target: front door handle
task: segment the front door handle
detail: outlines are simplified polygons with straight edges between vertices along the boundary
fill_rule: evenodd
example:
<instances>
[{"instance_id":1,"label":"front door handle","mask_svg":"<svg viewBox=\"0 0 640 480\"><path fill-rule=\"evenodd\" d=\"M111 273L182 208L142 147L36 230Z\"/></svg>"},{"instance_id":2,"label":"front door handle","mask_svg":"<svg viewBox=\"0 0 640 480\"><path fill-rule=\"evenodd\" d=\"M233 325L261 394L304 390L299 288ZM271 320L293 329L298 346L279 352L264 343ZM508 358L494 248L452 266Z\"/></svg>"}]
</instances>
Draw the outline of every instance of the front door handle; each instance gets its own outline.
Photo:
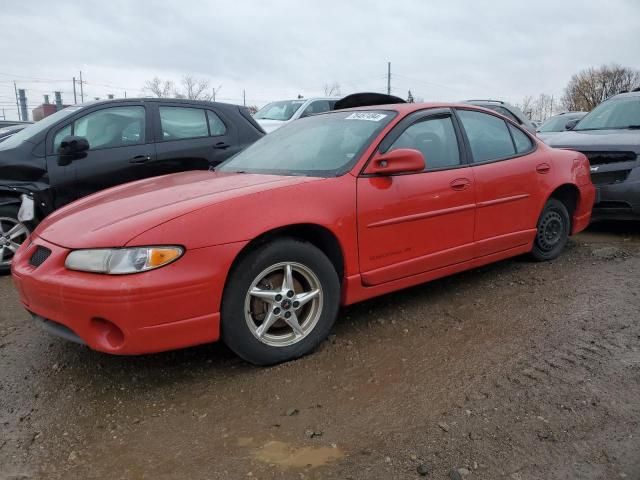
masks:
<instances>
[{"instance_id":1,"label":"front door handle","mask_svg":"<svg viewBox=\"0 0 640 480\"><path fill-rule=\"evenodd\" d=\"M470 187L471 186L471 182L469 179L465 178L459 178L452 181L451 180L450 186L453 190L460 191L464 190Z\"/></svg>"},{"instance_id":2,"label":"front door handle","mask_svg":"<svg viewBox=\"0 0 640 480\"><path fill-rule=\"evenodd\" d=\"M136 164L140 164L145 163L151 160L151 157L148 155L137 155L129 160L129 163Z\"/></svg>"},{"instance_id":3,"label":"front door handle","mask_svg":"<svg viewBox=\"0 0 640 480\"><path fill-rule=\"evenodd\" d=\"M545 174L549 172L551 168L551 166L547 163L541 163L536 166L536 171L541 174Z\"/></svg>"},{"instance_id":4,"label":"front door handle","mask_svg":"<svg viewBox=\"0 0 640 480\"><path fill-rule=\"evenodd\" d=\"M226 149L230 147L230 145L224 142L219 142L213 145L214 150L215 149Z\"/></svg>"}]
</instances>

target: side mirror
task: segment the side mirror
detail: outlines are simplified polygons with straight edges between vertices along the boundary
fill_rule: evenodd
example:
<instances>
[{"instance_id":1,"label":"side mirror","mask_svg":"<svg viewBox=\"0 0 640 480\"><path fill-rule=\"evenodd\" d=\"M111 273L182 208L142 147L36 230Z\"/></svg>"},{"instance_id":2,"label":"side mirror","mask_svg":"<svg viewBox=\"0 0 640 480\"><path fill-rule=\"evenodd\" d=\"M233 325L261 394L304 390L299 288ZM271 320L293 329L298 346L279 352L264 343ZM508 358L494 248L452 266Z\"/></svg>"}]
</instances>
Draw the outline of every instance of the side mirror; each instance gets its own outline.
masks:
<instances>
[{"instance_id":1,"label":"side mirror","mask_svg":"<svg viewBox=\"0 0 640 480\"><path fill-rule=\"evenodd\" d=\"M413 149L407 149L406 148L393 150L384 154L377 154L367 166L364 173L371 175L388 175L402 173L417 173L423 171L426 166L425 160L423 155L420 151Z\"/></svg>"},{"instance_id":2,"label":"side mirror","mask_svg":"<svg viewBox=\"0 0 640 480\"><path fill-rule=\"evenodd\" d=\"M576 125L579 121L579 119L572 119L574 120L569 120L565 125L565 130L572 130Z\"/></svg>"},{"instance_id":3,"label":"side mirror","mask_svg":"<svg viewBox=\"0 0 640 480\"><path fill-rule=\"evenodd\" d=\"M87 152L90 148L89 142L86 138L78 136L67 136L62 141L58 150L58 165L63 166L69 165L72 161L83 158L87 156Z\"/></svg>"}]
</instances>

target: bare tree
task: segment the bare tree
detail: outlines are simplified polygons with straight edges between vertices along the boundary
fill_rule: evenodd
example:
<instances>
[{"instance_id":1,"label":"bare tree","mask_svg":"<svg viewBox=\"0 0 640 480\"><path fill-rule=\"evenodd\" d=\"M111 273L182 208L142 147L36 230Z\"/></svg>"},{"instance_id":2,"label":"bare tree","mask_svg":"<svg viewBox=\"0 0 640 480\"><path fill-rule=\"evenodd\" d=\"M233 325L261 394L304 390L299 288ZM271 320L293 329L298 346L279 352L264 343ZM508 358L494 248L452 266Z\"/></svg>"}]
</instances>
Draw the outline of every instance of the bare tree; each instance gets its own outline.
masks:
<instances>
[{"instance_id":1,"label":"bare tree","mask_svg":"<svg viewBox=\"0 0 640 480\"><path fill-rule=\"evenodd\" d=\"M209 84L209 80L202 78L197 78L191 75L185 75L181 82L184 89L182 95L186 98L192 100L210 100L213 96L208 93L210 89Z\"/></svg>"},{"instance_id":2,"label":"bare tree","mask_svg":"<svg viewBox=\"0 0 640 480\"><path fill-rule=\"evenodd\" d=\"M522 112L530 118L531 118L532 114L533 102L534 101L532 96L525 96L522 101L522 102L516 105Z\"/></svg>"},{"instance_id":3,"label":"bare tree","mask_svg":"<svg viewBox=\"0 0 640 480\"><path fill-rule=\"evenodd\" d=\"M209 80L202 78L198 78L191 75L185 75L181 81L182 90L176 88L174 82L170 80L165 80L155 76L152 80L146 81L143 90L150 93L155 96L161 98L184 98L194 100L211 100L213 96L217 93L220 88L214 90L209 88Z\"/></svg>"},{"instance_id":4,"label":"bare tree","mask_svg":"<svg viewBox=\"0 0 640 480\"><path fill-rule=\"evenodd\" d=\"M324 90L325 96L329 97L332 96L340 96L341 94L340 90L340 86L338 82L334 82L331 84L326 83L324 86Z\"/></svg>"},{"instance_id":5,"label":"bare tree","mask_svg":"<svg viewBox=\"0 0 640 480\"><path fill-rule=\"evenodd\" d=\"M146 81L143 90L150 93L155 96L161 98L167 98L173 96L175 90L173 81L167 80L163 80L158 77L154 77L152 80Z\"/></svg>"},{"instance_id":6,"label":"bare tree","mask_svg":"<svg viewBox=\"0 0 640 480\"><path fill-rule=\"evenodd\" d=\"M564 91L564 95L562 99L563 105L567 110L578 111L590 111L605 99L622 91L629 91L640 86L640 71L614 64L602 66L598 68L591 67L573 75Z\"/></svg>"},{"instance_id":7,"label":"bare tree","mask_svg":"<svg viewBox=\"0 0 640 480\"><path fill-rule=\"evenodd\" d=\"M552 95L542 93L536 98L530 95L523 98L523 100L517 105L529 119L543 121L553 115L560 107L559 101Z\"/></svg>"}]
</instances>

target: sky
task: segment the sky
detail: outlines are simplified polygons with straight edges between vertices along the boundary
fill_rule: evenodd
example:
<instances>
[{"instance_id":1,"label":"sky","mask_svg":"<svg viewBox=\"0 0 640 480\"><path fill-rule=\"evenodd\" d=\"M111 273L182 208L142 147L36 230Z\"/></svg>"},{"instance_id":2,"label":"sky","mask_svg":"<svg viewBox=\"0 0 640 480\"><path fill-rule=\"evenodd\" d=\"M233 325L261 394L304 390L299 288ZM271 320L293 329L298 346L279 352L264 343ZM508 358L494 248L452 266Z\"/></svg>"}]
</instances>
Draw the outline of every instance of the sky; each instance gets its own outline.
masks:
<instances>
[{"instance_id":1,"label":"sky","mask_svg":"<svg viewBox=\"0 0 640 480\"><path fill-rule=\"evenodd\" d=\"M559 97L572 74L588 67L612 62L640 70L640 0L527 1L492 0L358 0L178 1L148 0L126 1L0 0L0 29L3 46L0 63L0 118L17 119L14 86L26 89L29 109L42 103L43 95L60 89L65 103L74 103L72 78L82 72L85 99L147 95L143 89L145 82L155 76L178 83L185 74L209 80L211 87L218 89L217 100L242 104L244 89L247 105L261 106L273 100L324 95L324 85L338 82L342 94L364 91L387 91L387 62L391 62L392 93L406 98L409 89L414 97L430 101L454 101L472 98L495 98L517 103L529 95L549 94Z\"/></svg>"}]
</instances>

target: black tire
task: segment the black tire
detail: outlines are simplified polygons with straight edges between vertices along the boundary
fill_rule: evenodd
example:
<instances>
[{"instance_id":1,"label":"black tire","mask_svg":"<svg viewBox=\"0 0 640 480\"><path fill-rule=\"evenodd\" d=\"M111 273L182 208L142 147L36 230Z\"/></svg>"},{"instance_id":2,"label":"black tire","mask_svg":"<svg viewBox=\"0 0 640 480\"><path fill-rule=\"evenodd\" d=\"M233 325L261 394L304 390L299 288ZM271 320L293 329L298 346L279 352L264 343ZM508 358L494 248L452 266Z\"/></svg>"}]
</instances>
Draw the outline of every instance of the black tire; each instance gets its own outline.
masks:
<instances>
[{"instance_id":1,"label":"black tire","mask_svg":"<svg viewBox=\"0 0 640 480\"><path fill-rule=\"evenodd\" d=\"M0 205L0 249L1 249L7 239L3 234L11 225L13 223L17 224L18 222L17 218L19 209L18 205L11 204L9 205ZM0 257L0 275L6 275L10 273L10 258L14 255L7 250L0 250L2 253ZM14 240L20 245L28 236L22 235ZM5 261L9 261L8 265ZM9 258L4 258L6 256Z\"/></svg>"},{"instance_id":2,"label":"black tire","mask_svg":"<svg viewBox=\"0 0 640 480\"><path fill-rule=\"evenodd\" d=\"M283 238L257 248L246 255L232 268L224 291L221 312L221 328L222 338L228 347L245 360L256 365L271 365L295 359L311 352L327 337L335 321L338 312L340 299L340 282L334 266L322 251L310 243L290 238ZM265 288L254 284L266 272L273 268L277 269L268 275L275 276L284 263L292 264L294 268L306 268L319 288L318 300L311 300L298 310L293 310L294 305L284 306L285 298L280 294L281 302L269 303L260 299L262 307L269 312L277 311L282 315L288 314L285 309L290 309L296 315L314 320L299 323L307 325L308 331L291 345L270 345L265 343L268 339L260 340L252 329L260 325L253 312L253 297L247 294L251 288ZM297 286L294 299L306 290L300 286L306 281L303 273L293 269L293 276ZM280 318L271 328L281 327L285 334L288 327L284 318ZM284 284L281 286L267 286L268 292L284 291ZM295 335L293 327L288 335ZM267 327L266 334L272 331ZM268 314L263 312L265 320ZM281 281L273 281L279 285ZM284 282L284 269L282 279Z\"/></svg>"},{"instance_id":3,"label":"black tire","mask_svg":"<svg viewBox=\"0 0 640 480\"><path fill-rule=\"evenodd\" d=\"M537 230L531 255L536 261L546 261L554 259L558 257L566 245L571 229L571 221L569 213L565 205L560 201L554 198L550 198L546 204L537 222Z\"/></svg>"}]
</instances>

